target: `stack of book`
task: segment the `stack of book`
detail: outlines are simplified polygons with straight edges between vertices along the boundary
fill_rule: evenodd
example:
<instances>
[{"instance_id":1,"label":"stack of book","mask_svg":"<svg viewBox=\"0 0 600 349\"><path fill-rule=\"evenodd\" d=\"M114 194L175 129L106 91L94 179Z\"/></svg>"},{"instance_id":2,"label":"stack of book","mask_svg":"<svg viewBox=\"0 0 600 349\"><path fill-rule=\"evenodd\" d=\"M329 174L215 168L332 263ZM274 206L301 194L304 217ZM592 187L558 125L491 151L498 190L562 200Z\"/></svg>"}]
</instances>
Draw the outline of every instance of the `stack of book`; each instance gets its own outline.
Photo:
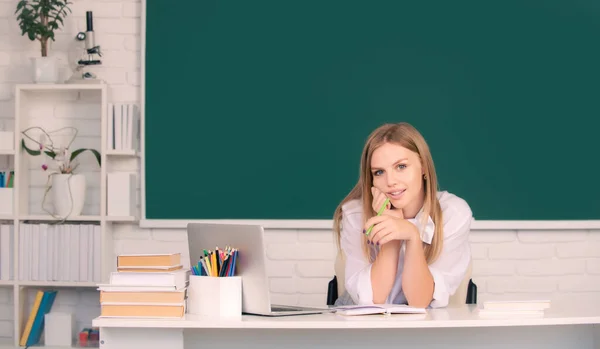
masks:
<instances>
[{"instance_id":1,"label":"stack of book","mask_svg":"<svg viewBox=\"0 0 600 349\"><path fill-rule=\"evenodd\" d=\"M99 284L101 311L100 317L137 317L170 318L184 317L185 312L186 292L189 281L189 270L183 268L181 262L181 254L150 254L118 255L117 260L117 272L111 272L109 284Z\"/></svg>"},{"instance_id":2,"label":"stack of book","mask_svg":"<svg viewBox=\"0 0 600 349\"><path fill-rule=\"evenodd\" d=\"M524 316L543 317L546 309L550 308L550 300L513 300L511 301L487 301L483 303L483 308L479 309L479 315L482 317L517 317Z\"/></svg>"},{"instance_id":3,"label":"stack of book","mask_svg":"<svg viewBox=\"0 0 600 349\"><path fill-rule=\"evenodd\" d=\"M108 103L108 120L107 125L108 129L107 136L108 148L114 150L132 150L137 151L140 147L140 109L136 104L126 103Z\"/></svg>"}]
</instances>

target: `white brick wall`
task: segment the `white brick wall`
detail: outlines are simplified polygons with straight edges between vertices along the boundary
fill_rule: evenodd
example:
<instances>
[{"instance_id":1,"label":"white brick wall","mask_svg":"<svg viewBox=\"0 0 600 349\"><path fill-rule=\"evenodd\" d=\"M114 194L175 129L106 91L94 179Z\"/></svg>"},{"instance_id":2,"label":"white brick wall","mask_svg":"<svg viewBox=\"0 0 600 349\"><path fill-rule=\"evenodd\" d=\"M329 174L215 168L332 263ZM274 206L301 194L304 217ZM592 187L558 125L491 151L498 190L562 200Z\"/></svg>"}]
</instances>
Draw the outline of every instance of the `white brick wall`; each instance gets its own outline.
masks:
<instances>
[{"instance_id":1,"label":"white brick wall","mask_svg":"<svg viewBox=\"0 0 600 349\"><path fill-rule=\"evenodd\" d=\"M511 299L547 297L557 301L576 297L600 305L600 231L474 231L471 235L473 258L473 279L479 287L479 301L487 299ZM57 33L57 41L52 44L52 52L63 58L76 57L82 45L74 41L74 35L85 28L85 10L94 10L96 41L102 48L103 64L95 71L110 84L110 99L114 102L140 102L140 2L120 0L77 0L72 8L74 13L67 18L65 29ZM320 230L269 230L265 233L272 302L311 305L324 304L327 283L332 276L335 247L331 232ZM13 14L18 0L0 0L0 123L12 128L14 84L32 82L28 58L39 54L39 45L21 36ZM182 251L187 258L186 231L165 229L144 230L134 225L118 225L115 234L115 253L169 251ZM42 118L48 114L71 118L81 131L78 141L83 145L97 145L98 123L85 114L89 111L84 94L73 109L71 104L64 104L58 108L42 107L31 112ZM54 309L75 311L79 327L88 326L91 319L99 313L97 293L91 290L79 290L61 289ZM12 290L8 287L0 287L0 337L12 337ZM44 175L35 169L32 173L32 210L38 209L40 201L33 198L40 196ZM85 210L90 213L98 210L99 188L92 184ZM124 161L113 166L111 170L140 171L136 161ZM97 169L89 165L90 182L94 183Z\"/></svg>"},{"instance_id":2,"label":"white brick wall","mask_svg":"<svg viewBox=\"0 0 600 349\"><path fill-rule=\"evenodd\" d=\"M548 297L554 300L568 299L570 297L582 297L600 306L600 279L597 275L600 267L600 258L597 258L600 247L597 240L600 236L600 231L524 231L497 233L483 232L472 232L471 242L475 253L473 276L480 292L480 300L493 298L498 299L540 297Z\"/></svg>"},{"instance_id":3,"label":"white brick wall","mask_svg":"<svg viewBox=\"0 0 600 349\"><path fill-rule=\"evenodd\" d=\"M581 297L600 306L600 259L589 255L594 249L585 246L597 244L600 231L508 231L504 232L488 231L472 231L470 240L473 253L473 279L478 287L478 297L481 302L487 299L505 299L548 298L558 301L572 297ZM267 268L270 279L270 290L273 301L307 305L321 305L325 303L327 283L333 275L333 266L336 248L330 231L318 230L266 230L266 244L268 261ZM123 227L122 239L118 240L116 253L134 251L180 250L186 253L185 230L142 230ZM568 248L574 249L568 258L561 258L559 251ZM571 246L577 243L583 247L578 250Z\"/></svg>"}]
</instances>

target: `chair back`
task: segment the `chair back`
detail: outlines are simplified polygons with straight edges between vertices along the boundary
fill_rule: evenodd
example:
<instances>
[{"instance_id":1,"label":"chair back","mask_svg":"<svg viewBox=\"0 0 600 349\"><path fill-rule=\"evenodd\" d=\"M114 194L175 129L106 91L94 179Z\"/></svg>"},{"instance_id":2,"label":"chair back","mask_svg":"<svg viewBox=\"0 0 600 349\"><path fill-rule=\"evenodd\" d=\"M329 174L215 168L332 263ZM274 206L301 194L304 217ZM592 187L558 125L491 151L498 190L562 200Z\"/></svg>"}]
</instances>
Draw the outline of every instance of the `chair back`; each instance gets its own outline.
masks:
<instances>
[{"instance_id":1,"label":"chair back","mask_svg":"<svg viewBox=\"0 0 600 349\"><path fill-rule=\"evenodd\" d=\"M344 294L345 290L345 256L343 252L339 251L336 257L334 265L334 270L337 281L338 295L340 296Z\"/></svg>"},{"instance_id":2,"label":"chair back","mask_svg":"<svg viewBox=\"0 0 600 349\"><path fill-rule=\"evenodd\" d=\"M466 303L469 286L469 283L471 279L472 269L472 263L470 262L466 273L461 283L454 294L450 296L448 306L460 306Z\"/></svg>"}]
</instances>

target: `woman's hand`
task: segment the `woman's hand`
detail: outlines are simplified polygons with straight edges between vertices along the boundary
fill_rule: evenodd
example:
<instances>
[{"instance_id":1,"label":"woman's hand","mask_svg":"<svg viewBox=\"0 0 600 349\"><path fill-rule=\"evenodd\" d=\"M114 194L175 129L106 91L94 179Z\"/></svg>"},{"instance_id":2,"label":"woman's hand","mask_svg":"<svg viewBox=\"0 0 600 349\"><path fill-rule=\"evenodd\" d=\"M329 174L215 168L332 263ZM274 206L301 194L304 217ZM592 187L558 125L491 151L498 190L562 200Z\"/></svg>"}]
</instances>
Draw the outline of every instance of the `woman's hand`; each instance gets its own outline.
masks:
<instances>
[{"instance_id":1,"label":"woman's hand","mask_svg":"<svg viewBox=\"0 0 600 349\"><path fill-rule=\"evenodd\" d=\"M385 194L375 187L372 187L371 190L373 199L372 204L373 211L376 213L378 212L384 203L387 198ZM391 209L392 207L391 203L389 201L385 209L386 211Z\"/></svg>"},{"instance_id":2,"label":"woman's hand","mask_svg":"<svg viewBox=\"0 0 600 349\"><path fill-rule=\"evenodd\" d=\"M381 207L387 198L385 194L375 187L372 187L371 190L373 198L372 207L375 213L378 213ZM390 215L402 219L404 218L403 214L402 209L397 209L392 206L391 202L389 202L381 215Z\"/></svg>"},{"instance_id":3,"label":"woman's hand","mask_svg":"<svg viewBox=\"0 0 600 349\"><path fill-rule=\"evenodd\" d=\"M415 225L404 219L391 214L383 214L380 216L375 216L366 221L364 228L366 232L371 225L373 225L371 232L367 238L370 242L376 245L382 245L388 242L396 240L410 241L419 238L418 232Z\"/></svg>"},{"instance_id":4,"label":"woman's hand","mask_svg":"<svg viewBox=\"0 0 600 349\"><path fill-rule=\"evenodd\" d=\"M393 240L411 240L418 236L418 232L415 226L411 223L404 219L402 209L393 208L391 204L388 203L381 216L374 216L366 222L364 230L367 231L371 225L374 225L368 237L368 241L374 244L381 245ZM372 187L373 202L372 206L374 211L378 212L387 198L385 194L376 188Z\"/></svg>"}]
</instances>

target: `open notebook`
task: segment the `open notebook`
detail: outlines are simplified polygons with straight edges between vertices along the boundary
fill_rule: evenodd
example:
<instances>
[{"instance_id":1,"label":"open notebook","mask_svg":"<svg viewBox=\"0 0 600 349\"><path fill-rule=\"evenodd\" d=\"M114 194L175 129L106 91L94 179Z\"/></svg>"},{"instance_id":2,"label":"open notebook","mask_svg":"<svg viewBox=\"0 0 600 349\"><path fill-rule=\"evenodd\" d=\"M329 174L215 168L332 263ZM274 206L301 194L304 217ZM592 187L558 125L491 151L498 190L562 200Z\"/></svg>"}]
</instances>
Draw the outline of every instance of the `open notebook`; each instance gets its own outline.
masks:
<instances>
[{"instance_id":1,"label":"open notebook","mask_svg":"<svg viewBox=\"0 0 600 349\"><path fill-rule=\"evenodd\" d=\"M426 308L418 308L400 304L376 304L374 305L354 305L340 306L335 308L335 313L342 315L361 315L384 314L426 314Z\"/></svg>"}]
</instances>

